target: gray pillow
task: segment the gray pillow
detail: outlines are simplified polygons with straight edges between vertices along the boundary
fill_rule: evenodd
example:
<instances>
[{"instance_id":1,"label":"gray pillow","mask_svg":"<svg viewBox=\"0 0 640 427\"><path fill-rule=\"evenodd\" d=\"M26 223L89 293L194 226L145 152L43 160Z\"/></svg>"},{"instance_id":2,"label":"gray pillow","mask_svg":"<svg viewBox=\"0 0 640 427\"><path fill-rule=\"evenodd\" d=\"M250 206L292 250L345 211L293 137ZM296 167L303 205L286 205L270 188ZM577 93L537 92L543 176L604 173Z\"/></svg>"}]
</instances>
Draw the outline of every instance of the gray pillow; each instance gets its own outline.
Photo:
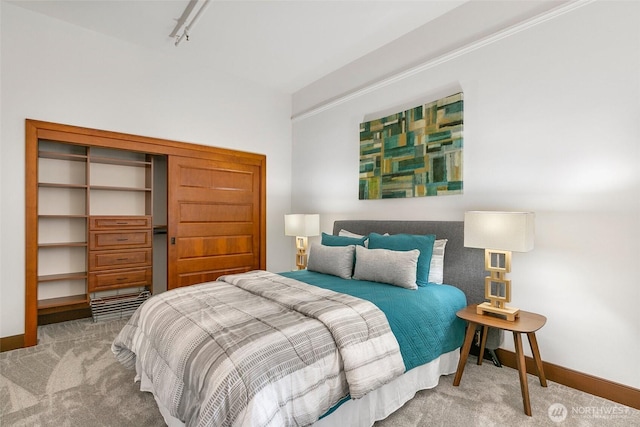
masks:
<instances>
[{"instance_id":1,"label":"gray pillow","mask_svg":"<svg viewBox=\"0 0 640 427\"><path fill-rule=\"evenodd\" d=\"M417 248L409 251L396 251L385 249L368 249L357 245L355 268L353 275L353 279L372 281L385 283L409 289L417 289L416 279L418 260L420 252Z\"/></svg>"},{"instance_id":2,"label":"gray pillow","mask_svg":"<svg viewBox=\"0 0 640 427\"><path fill-rule=\"evenodd\" d=\"M350 279L352 275L353 270L355 247L354 245L342 246L326 246L315 243L311 245L309 252L307 267L308 270L336 276L346 279Z\"/></svg>"}]
</instances>

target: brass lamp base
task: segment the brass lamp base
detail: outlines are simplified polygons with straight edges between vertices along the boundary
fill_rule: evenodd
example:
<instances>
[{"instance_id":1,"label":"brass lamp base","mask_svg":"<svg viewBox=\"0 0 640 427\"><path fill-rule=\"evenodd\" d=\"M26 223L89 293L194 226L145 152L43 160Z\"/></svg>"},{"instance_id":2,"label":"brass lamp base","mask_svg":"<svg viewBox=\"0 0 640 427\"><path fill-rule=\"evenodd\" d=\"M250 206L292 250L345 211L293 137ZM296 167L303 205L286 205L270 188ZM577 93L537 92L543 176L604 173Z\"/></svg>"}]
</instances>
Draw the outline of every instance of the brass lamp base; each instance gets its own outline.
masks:
<instances>
[{"instance_id":1,"label":"brass lamp base","mask_svg":"<svg viewBox=\"0 0 640 427\"><path fill-rule=\"evenodd\" d=\"M513 307L497 307L488 302L485 302L477 305L476 314L483 314L486 312L506 316L506 320L511 321L515 321L519 314L520 309Z\"/></svg>"},{"instance_id":2,"label":"brass lamp base","mask_svg":"<svg viewBox=\"0 0 640 427\"><path fill-rule=\"evenodd\" d=\"M308 238L305 236L296 236L296 265L298 270L306 269L307 265L308 257L307 253L308 243Z\"/></svg>"},{"instance_id":3,"label":"brass lamp base","mask_svg":"<svg viewBox=\"0 0 640 427\"><path fill-rule=\"evenodd\" d=\"M507 307L505 304L511 301L511 280L505 278L506 274L511 271L511 251L485 249L485 269L490 272L490 276L485 277L485 298L491 302L485 302L478 305L476 310L477 314L491 313L505 316L507 321L514 321L518 316L520 309L512 307Z\"/></svg>"},{"instance_id":4,"label":"brass lamp base","mask_svg":"<svg viewBox=\"0 0 640 427\"><path fill-rule=\"evenodd\" d=\"M307 268L307 262L308 258L305 250L300 250L299 248L296 253L296 266L298 270L303 270Z\"/></svg>"}]
</instances>

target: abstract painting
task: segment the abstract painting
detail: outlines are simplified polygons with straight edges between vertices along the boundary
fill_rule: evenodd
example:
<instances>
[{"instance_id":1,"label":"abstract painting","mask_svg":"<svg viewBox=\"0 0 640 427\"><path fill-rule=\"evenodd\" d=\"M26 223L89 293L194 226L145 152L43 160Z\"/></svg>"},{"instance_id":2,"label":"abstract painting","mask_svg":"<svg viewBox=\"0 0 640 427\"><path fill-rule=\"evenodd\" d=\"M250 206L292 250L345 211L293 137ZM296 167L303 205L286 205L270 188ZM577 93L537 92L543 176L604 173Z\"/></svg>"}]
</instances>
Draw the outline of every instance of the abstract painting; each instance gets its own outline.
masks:
<instances>
[{"instance_id":1,"label":"abstract painting","mask_svg":"<svg viewBox=\"0 0 640 427\"><path fill-rule=\"evenodd\" d=\"M360 146L359 199L401 198L461 194L463 189L463 93L458 93L453 95L385 117L360 124Z\"/></svg>"}]
</instances>

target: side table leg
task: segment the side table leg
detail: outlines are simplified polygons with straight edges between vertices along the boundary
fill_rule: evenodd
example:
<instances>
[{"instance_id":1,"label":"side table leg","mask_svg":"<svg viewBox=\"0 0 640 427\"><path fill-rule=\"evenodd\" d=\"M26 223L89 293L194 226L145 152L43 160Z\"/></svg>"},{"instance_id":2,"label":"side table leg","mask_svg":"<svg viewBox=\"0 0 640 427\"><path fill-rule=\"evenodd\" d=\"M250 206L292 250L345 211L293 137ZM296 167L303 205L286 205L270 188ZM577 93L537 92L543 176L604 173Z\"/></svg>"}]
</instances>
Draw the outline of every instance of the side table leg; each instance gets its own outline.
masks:
<instances>
[{"instance_id":1,"label":"side table leg","mask_svg":"<svg viewBox=\"0 0 640 427\"><path fill-rule=\"evenodd\" d=\"M472 322L469 322L465 338L461 352L459 362L456 373L453 383L454 386L458 386L460 382L464 369L468 356L475 333L476 327L476 323Z\"/></svg>"},{"instance_id":2,"label":"side table leg","mask_svg":"<svg viewBox=\"0 0 640 427\"><path fill-rule=\"evenodd\" d=\"M537 340L534 332L527 333L529 342L532 352L533 358L535 362L538 375L540 383L542 387L547 387L546 377L543 370L543 366L539 351Z\"/></svg>"},{"instance_id":3,"label":"side table leg","mask_svg":"<svg viewBox=\"0 0 640 427\"><path fill-rule=\"evenodd\" d=\"M517 367L519 372L520 382L523 401L525 415L532 416L529 395L526 368L521 336L519 332L513 332L516 354Z\"/></svg>"},{"instance_id":4,"label":"side table leg","mask_svg":"<svg viewBox=\"0 0 640 427\"><path fill-rule=\"evenodd\" d=\"M488 331L488 326L484 325L486 326L483 326L481 342L479 350L478 360L477 361L477 365L481 365L484 357L484 354L486 342Z\"/></svg>"}]
</instances>

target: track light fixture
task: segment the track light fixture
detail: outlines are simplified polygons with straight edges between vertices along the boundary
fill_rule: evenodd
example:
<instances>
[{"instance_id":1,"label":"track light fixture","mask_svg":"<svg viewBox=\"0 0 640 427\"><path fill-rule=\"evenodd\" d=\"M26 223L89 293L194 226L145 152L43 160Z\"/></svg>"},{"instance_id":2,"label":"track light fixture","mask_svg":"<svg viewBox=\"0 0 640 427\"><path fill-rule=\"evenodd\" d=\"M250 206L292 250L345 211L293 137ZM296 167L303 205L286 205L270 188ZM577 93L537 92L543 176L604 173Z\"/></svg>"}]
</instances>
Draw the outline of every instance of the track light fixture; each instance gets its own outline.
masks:
<instances>
[{"instance_id":1,"label":"track light fixture","mask_svg":"<svg viewBox=\"0 0 640 427\"><path fill-rule=\"evenodd\" d=\"M175 43L176 48L185 38L189 42L191 32L202 14L209 4L211 0L205 0L201 1L195 0L191 0L185 9L182 16L179 21L172 34L175 38ZM197 8L197 11L189 23L185 25L189 17L196 8ZM199 8L196 7L199 3L200 4Z\"/></svg>"}]
</instances>

